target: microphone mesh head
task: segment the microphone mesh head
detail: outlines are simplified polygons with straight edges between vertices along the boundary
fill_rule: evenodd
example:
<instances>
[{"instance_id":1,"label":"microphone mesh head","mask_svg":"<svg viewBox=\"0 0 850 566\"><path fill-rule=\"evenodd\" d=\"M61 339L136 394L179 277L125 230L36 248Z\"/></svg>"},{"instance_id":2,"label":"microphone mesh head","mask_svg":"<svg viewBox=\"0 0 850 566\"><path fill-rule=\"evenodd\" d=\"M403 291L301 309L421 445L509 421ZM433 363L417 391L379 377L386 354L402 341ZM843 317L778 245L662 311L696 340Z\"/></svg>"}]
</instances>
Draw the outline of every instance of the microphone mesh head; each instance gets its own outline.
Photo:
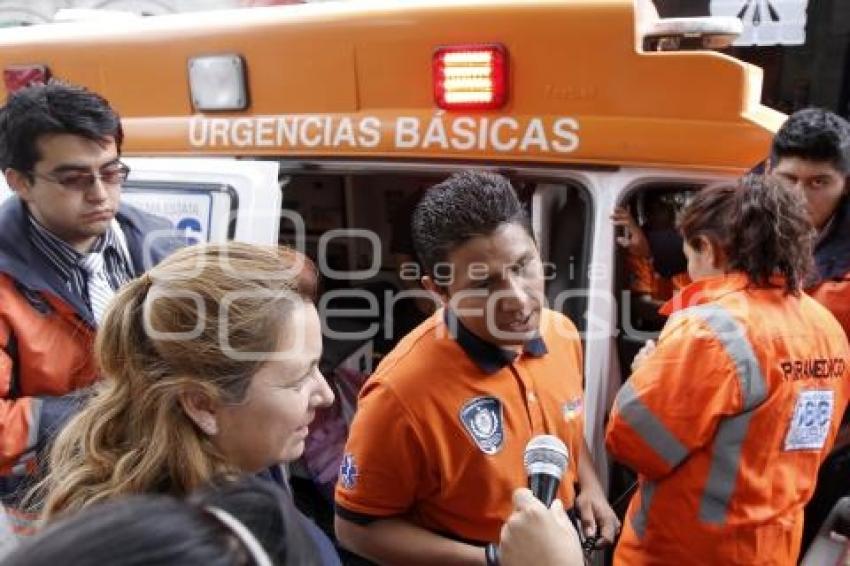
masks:
<instances>
[{"instance_id":1,"label":"microphone mesh head","mask_svg":"<svg viewBox=\"0 0 850 566\"><path fill-rule=\"evenodd\" d=\"M557 437L550 435L538 435L530 440L526 447L524 455L524 465L528 476L541 473L552 475L560 479L566 469L569 459L569 452L565 444Z\"/></svg>"}]
</instances>

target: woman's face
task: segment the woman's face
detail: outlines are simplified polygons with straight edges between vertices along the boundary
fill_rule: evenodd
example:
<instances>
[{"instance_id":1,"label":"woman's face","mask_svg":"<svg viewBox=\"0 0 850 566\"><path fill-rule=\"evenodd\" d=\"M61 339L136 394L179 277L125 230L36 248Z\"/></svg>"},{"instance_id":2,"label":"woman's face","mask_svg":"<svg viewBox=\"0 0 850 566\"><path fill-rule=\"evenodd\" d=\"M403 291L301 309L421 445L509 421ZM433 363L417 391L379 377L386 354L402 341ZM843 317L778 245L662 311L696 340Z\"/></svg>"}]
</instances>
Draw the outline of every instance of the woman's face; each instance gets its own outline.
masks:
<instances>
[{"instance_id":1,"label":"woman's face","mask_svg":"<svg viewBox=\"0 0 850 566\"><path fill-rule=\"evenodd\" d=\"M212 439L231 464L246 472L257 472L277 463L292 461L302 454L309 426L317 408L331 405L334 395L318 368L322 347L321 325L316 308L312 303L304 302L295 308L281 325L281 338L276 355L266 362L253 377L241 403L222 405L217 412L218 432Z\"/></svg>"}]
</instances>

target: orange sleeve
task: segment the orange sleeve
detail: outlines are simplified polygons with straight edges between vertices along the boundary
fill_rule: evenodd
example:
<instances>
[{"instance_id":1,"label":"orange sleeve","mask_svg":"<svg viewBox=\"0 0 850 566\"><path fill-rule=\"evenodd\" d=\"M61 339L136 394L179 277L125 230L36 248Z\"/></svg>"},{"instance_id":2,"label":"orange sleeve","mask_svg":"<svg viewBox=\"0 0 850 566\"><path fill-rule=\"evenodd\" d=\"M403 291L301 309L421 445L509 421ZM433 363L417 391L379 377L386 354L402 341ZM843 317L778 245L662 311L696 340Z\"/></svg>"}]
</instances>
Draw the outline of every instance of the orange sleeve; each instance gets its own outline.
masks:
<instances>
[{"instance_id":1,"label":"orange sleeve","mask_svg":"<svg viewBox=\"0 0 850 566\"><path fill-rule=\"evenodd\" d=\"M11 400L7 399L10 390L13 373L13 361L7 351L10 346L11 333L6 323L0 319L0 474L9 473L23 454L35 448L38 437L38 426L33 421L38 412L33 405L39 405L38 401L27 397Z\"/></svg>"},{"instance_id":2,"label":"orange sleeve","mask_svg":"<svg viewBox=\"0 0 850 566\"><path fill-rule=\"evenodd\" d=\"M629 275L629 287L632 292L650 294L653 292L653 282L654 276L653 267L651 259L637 256L631 253L626 253L626 264Z\"/></svg>"},{"instance_id":3,"label":"orange sleeve","mask_svg":"<svg viewBox=\"0 0 850 566\"><path fill-rule=\"evenodd\" d=\"M409 415L392 390L385 383L367 383L361 395L346 445L335 496L338 513L342 515L351 514L377 518L402 514L412 507L423 485L428 467L420 436L414 428Z\"/></svg>"},{"instance_id":4,"label":"orange sleeve","mask_svg":"<svg viewBox=\"0 0 850 566\"><path fill-rule=\"evenodd\" d=\"M733 362L715 337L696 321L680 317L669 322L662 332L656 349L618 392L606 432L606 446L615 458L650 479L658 479L668 474L692 452L710 442L722 417L737 413L741 408L741 396Z\"/></svg>"},{"instance_id":5,"label":"orange sleeve","mask_svg":"<svg viewBox=\"0 0 850 566\"><path fill-rule=\"evenodd\" d=\"M850 338L850 274L846 274L844 279L835 281L831 280L825 281L816 287L809 290L810 295L829 310L835 317L841 325L846 335Z\"/></svg>"}]
</instances>

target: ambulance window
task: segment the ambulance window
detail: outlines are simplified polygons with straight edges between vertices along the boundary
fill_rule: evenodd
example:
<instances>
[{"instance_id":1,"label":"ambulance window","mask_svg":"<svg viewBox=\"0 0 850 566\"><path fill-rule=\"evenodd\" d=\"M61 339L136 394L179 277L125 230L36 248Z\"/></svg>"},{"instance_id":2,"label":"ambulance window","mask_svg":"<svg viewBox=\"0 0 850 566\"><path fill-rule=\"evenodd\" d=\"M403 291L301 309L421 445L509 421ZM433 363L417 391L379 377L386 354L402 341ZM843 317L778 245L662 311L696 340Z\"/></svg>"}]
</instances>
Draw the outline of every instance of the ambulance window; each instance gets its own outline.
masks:
<instances>
[{"instance_id":1,"label":"ambulance window","mask_svg":"<svg viewBox=\"0 0 850 566\"><path fill-rule=\"evenodd\" d=\"M630 252L617 244L617 276L616 280L620 309L619 351L621 366L625 377L636 353L648 339L656 339L667 318L658 312L659 308L690 282L687 273L687 262L682 249L682 240L676 228L677 217L690 198L702 186L694 183L667 183L644 184L629 195L621 204L635 220L646 243L645 251L648 255ZM624 229L617 229L617 236L635 241L635 237Z\"/></svg>"},{"instance_id":2,"label":"ambulance window","mask_svg":"<svg viewBox=\"0 0 850 566\"><path fill-rule=\"evenodd\" d=\"M532 202L532 216L536 236L546 268L546 297L548 306L563 313L572 320L581 332L586 328L586 319L590 236L590 199L588 193L576 183L560 181L556 183L542 182L536 184Z\"/></svg>"},{"instance_id":3,"label":"ambulance window","mask_svg":"<svg viewBox=\"0 0 850 566\"><path fill-rule=\"evenodd\" d=\"M220 241L234 238L236 213L238 206L238 196L234 187L216 183L142 181L138 180L127 180L122 189L122 200L148 212L167 219L179 230L184 232L191 241L199 242ZM228 223L217 224L212 222L212 218L231 218Z\"/></svg>"}]
</instances>

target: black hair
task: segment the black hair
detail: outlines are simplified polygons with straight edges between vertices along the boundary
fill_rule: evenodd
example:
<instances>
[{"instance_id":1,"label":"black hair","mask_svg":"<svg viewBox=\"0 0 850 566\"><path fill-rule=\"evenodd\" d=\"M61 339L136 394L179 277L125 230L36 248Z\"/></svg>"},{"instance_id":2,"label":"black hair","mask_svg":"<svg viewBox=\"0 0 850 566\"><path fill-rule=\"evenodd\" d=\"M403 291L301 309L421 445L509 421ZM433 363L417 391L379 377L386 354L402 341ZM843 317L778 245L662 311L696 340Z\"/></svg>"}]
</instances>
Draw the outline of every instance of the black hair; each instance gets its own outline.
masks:
<instances>
[{"instance_id":1,"label":"black hair","mask_svg":"<svg viewBox=\"0 0 850 566\"><path fill-rule=\"evenodd\" d=\"M432 274L436 264L446 261L450 253L459 246L476 237L489 235L503 225L514 224L521 225L531 236L531 229L527 214L509 181L500 175L486 172L464 171L455 174L427 190L414 211L411 228L414 246L425 271Z\"/></svg>"},{"instance_id":2,"label":"black hair","mask_svg":"<svg viewBox=\"0 0 850 566\"><path fill-rule=\"evenodd\" d=\"M212 487L185 501L166 495L136 495L95 505L57 521L13 551L3 562L4 566L54 566L58 564L72 564L76 566L164 566L168 565L249 566L254 564L253 555L229 527L206 508L213 507L223 510L238 520L253 534L275 565L316 564L318 555L310 539L303 531L288 496L272 482L249 477L238 482Z\"/></svg>"},{"instance_id":3,"label":"black hair","mask_svg":"<svg viewBox=\"0 0 850 566\"><path fill-rule=\"evenodd\" d=\"M812 255L815 232L809 220L804 197L772 177L750 175L740 180L737 185L712 186L697 193L682 213L679 223L680 232L690 246L699 251L701 247L701 235L722 249L729 270L745 272L756 287L770 287L772 278L776 275L785 276L784 289L791 294L798 294L812 269Z\"/></svg>"},{"instance_id":4,"label":"black hair","mask_svg":"<svg viewBox=\"0 0 850 566\"><path fill-rule=\"evenodd\" d=\"M850 125L846 120L830 111L818 108L807 108L796 112L789 117L774 136L771 149L771 161L774 166L783 157L796 157L812 161L829 162L844 175L850 174Z\"/></svg>"},{"instance_id":5,"label":"black hair","mask_svg":"<svg viewBox=\"0 0 850 566\"><path fill-rule=\"evenodd\" d=\"M34 85L11 94L0 111L0 169L12 168L23 173L29 173L41 158L38 151L37 142L40 137L47 134L72 134L103 144L107 138L112 137L120 155L123 133L120 118L103 97L84 88L52 80L47 84Z\"/></svg>"}]
</instances>

